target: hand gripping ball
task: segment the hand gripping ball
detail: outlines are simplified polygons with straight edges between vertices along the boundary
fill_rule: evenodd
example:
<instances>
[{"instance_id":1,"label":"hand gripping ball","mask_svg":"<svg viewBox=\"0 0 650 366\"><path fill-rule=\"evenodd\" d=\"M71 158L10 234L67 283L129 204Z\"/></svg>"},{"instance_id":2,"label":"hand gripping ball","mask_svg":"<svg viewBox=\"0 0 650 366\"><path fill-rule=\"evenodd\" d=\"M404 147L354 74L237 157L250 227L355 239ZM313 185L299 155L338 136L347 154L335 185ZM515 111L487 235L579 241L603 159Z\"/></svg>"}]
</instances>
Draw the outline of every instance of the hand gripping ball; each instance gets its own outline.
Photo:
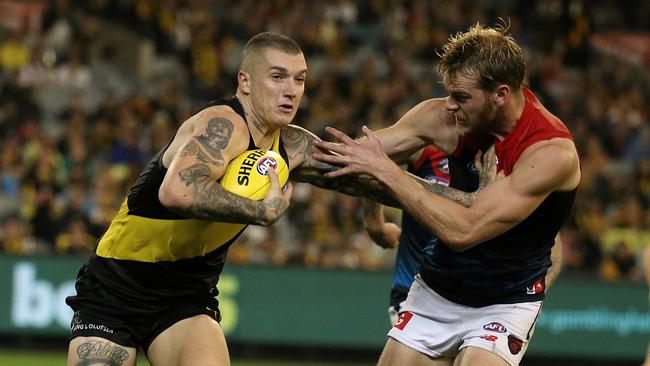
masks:
<instances>
[{"instance_id":1,"label":"hand gripping ball","mask_svg":"<svg viewBox=\"0 0 650 366\"><path fill-rule=\"evenodd\" d=\"M270 188L270 179L267 174L270 168L274 167L279 177L279 182L280 186L284 186L288 179L289 171L287 164L279 154L271 150L258 149L245 151L229 163L225 173L219 181L223 188L232 193L254 200L262 200Z\"/></svg>"}]
</instances>

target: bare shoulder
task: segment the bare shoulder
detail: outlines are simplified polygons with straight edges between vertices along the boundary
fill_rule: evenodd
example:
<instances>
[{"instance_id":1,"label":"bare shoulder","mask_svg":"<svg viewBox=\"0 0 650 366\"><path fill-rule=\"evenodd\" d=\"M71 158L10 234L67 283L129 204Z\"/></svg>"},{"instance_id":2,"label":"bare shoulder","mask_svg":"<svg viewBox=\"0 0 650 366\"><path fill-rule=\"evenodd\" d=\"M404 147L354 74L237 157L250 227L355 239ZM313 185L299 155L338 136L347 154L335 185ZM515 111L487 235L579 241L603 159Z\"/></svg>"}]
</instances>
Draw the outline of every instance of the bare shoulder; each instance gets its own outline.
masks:
<instances>
[{"instance_id":1,"label":"bare shoulder","mask_svg":"<svg viewBox=\"0 0 650 366\"><path fill-rule=\"evenodd\" d=\"M288 156L289 158L289 165L291 169L301 165L306 162L311 161L311 156L314 150L312 143L313 140L319 138L317 136L304 128L294 125L289 125L281 129L281 138Z\"/></svg>"},{"instance_id":2,"label":"bare shoulder","mask_svg":"<svg viewBox=\"0 0 650 366\"><path fill-rule=\"evenodd\" d=\"M458 132L454 122L446 108L446 104L447 98L433 98L421 102L406 113L396 124L397 127L401 124L410 129L423 141L429 144L435 144L444 151L451 153L456 147L458 140Z\"/></svg>"},{"instance_id":3,"label":"bare shoulder","mask_svg":"<svg viewBox=\"0 0 650 366\"><path fill-rule=\"evenodd\" d=\"M398 122L415 120L419 121L423 119L436 119L441 118L445 109L445 98L433 98L422 101L409 110Z\"/></svg>"},{"instance_id":4,"label":"bare shoulder","mask_svg":"<svg viewBox=\"0 0 650 366\"><path fill-rule=\"evenodd\" d=\"M577 151L572 140L565 138L554 138L535 143L525 149L513 170L513 173L520 172L519 176L528 177L532 174L536 177L535 181L535 185L541 189L549 189L552 191L567 191L576 188L580 181L581 176L580 169L580 165Z\"/></svg>"},{"instance_id":5,"label":"bare shoulder","mask_svg":"<svg viewBox=\"0 0 650 366\"><path fill-rule=\"evenodd\" d=\"M170 146L163 157L164 164L168 167L170 162L185 145L194 137L198 143L205 146L209 149L229 150L234 153L245 150L248 145L248 129L244 119L229 107L225 106L213 106L204 109L189 118L181 124Z\"/></svg>"},{"instance_id":6,"label":"bare shoulder","mask_svg":"<svg viewBox=\"0 0 650 366\"><path fill-rule=\"evenodd\" d=\"M248 128L244 119L228 106L220 105L218 106L213 106L202 110L186 121L190 123L193 131L192 135L202 134L207 130L215 131L216 130L224 129L226 133L231 132L233 135L238 134L243 134L248 135ZM247 140L245 144L249 144Z\"/></svg>"}]
</instances>

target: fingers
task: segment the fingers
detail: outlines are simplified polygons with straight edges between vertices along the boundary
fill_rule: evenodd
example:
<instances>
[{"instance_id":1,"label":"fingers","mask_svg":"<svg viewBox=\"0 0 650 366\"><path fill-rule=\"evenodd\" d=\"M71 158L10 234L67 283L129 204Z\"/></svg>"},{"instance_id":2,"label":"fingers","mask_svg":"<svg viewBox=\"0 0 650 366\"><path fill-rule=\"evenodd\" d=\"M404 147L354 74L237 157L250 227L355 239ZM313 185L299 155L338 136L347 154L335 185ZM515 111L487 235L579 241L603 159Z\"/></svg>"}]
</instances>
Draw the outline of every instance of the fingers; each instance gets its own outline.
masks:
<instances>
[{"instance_id":1,"label":"fingers","mask_svg":"<svg viewBox=\"0 0 650 366\"><path fill-rule=\"evenodd\" d=\"M271 186L271 190L278 189L279 189L279 178L275 169L276 168L270 167L267 173L268 178L269 176Z\"/></svg>"},{"instance_id":2,"label":"fingers","mask_svg":"<svg viewBox=\"0 0 650 366\"><path fill-rule=\"evenodd\" d=\"M319 161L327 163L334 166L343 164L346 160L345 158L339 155L333 155L319 152L315 152L312 154L312 158Z\"/></svg>"},{"instance_id":3,"label":"fingers","mask_svg":"<svg viewBox=\"0 0 650 366\"><path fill-rule=\"evenodd\" d=\"M321 151L340 154L344 152L345 150L345 145L340 143L331 142L315 139L311 142L315 146Z\"/></svg>"},{"instance_id":4,"label":"fingers","mask_svg":"<svg viewBox=\"0 0 650 366\"><path fill-rule=\"evenodd\" d=\"M325 131L336 139L346 144L352 143L356 143L356 141L344 133L332 127L327 127L326 126Z\"/></svg>"},{"instance_id":5,"label":"fingers","mask_svg":"<svg viewBox=\"0 0 650 366\"><path fill-rule=\"evenodd\" d=\"M362 126L362 131L367 138L372 142L380 142L375 133L370 129L366 126L364 126L366 125Z\"/></svg>"},{"instance_id":6,"label":"fingers","mask_svg":"<svg viewBox=\"0 0 650 366\"><path fill-rule=\"evenodd\" d=\"M335 178L354 173L353 169L348 166L346 166L339 169L325 173L324 176L330 178Z\"/></svg>"},{"instance_id":7,"label":"fingers","mask_svg":"<svg viewBox=\"0 0 650 366\"><path fill-rule=\"evenodd\" d=\"M345 152L346 145L356 144L357 142L353 139L344 133L334 128L330 127L326 127L325 131L329 134L335 138L333 139L340 141L339 143L335 142L330 142L317 139L314 139L312 143L318 148L322 150L326 150L330 152L339 153L339 154Z\"/></svg>"}]
</instances>

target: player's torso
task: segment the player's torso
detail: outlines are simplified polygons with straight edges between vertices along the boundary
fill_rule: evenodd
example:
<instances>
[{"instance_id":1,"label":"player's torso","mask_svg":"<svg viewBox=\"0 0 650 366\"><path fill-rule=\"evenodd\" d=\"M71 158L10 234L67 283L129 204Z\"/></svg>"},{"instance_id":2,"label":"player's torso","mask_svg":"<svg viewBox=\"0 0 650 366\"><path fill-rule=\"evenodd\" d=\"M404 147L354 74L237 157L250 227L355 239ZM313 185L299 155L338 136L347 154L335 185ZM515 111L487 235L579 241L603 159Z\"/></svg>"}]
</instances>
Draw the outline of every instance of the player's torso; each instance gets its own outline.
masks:
<instances>
[{"instance_id":1,"label":"player's torso","mask_svg":"<svg viewBox=\"0 0 650 366\"><path fill-rule=\"evenodd\" d=\"M421 156L415 163L409 164L408 171L428 181L466 191L474 191L478 185L478 175L473 163L473 158L466 154L452 157L448 157L444 152L433 148L425 148ZM403 210L402 219L402 231L398 247L393 280L393 287L400 286L408 289L422 262L422 257L427 250L427 246L431 246L436 237L407 212Z\"/></svg>"},{"instance_id":2,"label":"player's torso","mask_svg":"<svg viewBox=\"0 0 650 366\"><path fill-rule=\"evenodd\" d=\"M163 163L163 156L167 147L154 156L132 187L106 232L99 241L95 256L91 262L90 270L103 273L105 278L114 277L123 279L125 284L132 281L156 288L163 278L167 283L160 288L170 288L174 284L186 289L203 290L214 287L225 262L228 247L234 242L245 228L246 224L227 223L185 218L165 208L159 201L158 192L167 171ZM243 116L243 110L236 99L232 99L213 103L232 103L231 108ZM279 146L280 153L286 160L286 153L280 141ZM249 149L255 148L252 138L250 138Z\"/></svg>"},{"instance_id":3,"label":"player's torso","mask_svg":"<svg viewBox=\"0 0 650 366\"><path fill-rule=\"evenodd\" d=\"M459 253L453 252L441 242L434 245L425 259L421 273L427 284L443 296L455 302L472 306L480 306L497 303L507 303L542 300L544 296L543 278L550 264L550 250L554 243L554 238L570 212L576 190L568 192L555 192L548 196L536 210L524 220L502 235ZM509 175L524 149L538 141L559 137L571 137L565 127L544 110L531 92L524 111L523 120L503 141L497 142L496 149L499 169Z\"/></svg>"}]
</instances>

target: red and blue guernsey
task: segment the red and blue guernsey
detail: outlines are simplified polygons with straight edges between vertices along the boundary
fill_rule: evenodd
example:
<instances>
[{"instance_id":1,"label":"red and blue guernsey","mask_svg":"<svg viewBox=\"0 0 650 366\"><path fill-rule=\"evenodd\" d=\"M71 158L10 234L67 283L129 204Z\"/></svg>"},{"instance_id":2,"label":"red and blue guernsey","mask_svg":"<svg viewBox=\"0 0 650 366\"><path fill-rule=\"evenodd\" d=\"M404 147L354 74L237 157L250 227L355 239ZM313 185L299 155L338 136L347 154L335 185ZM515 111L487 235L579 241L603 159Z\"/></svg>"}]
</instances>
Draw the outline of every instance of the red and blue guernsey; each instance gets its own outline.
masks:
<instances>
[{"instance_id":1,"label":"red and blue guernsey","mask_svg":"<svg viewBox=\"0 0 650 366\"><path fill-rule=\"evenodd\" d=\"M398 245L392 282L390 303L395 309L399 309L401 303L406 299L408 291L421 264L424 253L428 252L429 246L435 243L435 236L431 233L406 211L402 212L402 229ZM474 154L468 150L464 153L457 156L449 157L442 151L434 147L428 147L423 149L422 153L416 162L408 164L408 172L434 183L451 187L468 192L476 190L478 183L478 173L474 166Z\"/></svg>"},{"instance_id":2,"label":"red and blue guernsey","mask_svg":"<svg viewBox=\"0 0 650 366\"><path fill-rule=\"evenodd\" d=\"M435 243L424 258L420 273L424 281L439 294L451 301L468 306L479 307L494 304L503 304L543 300L545 287L544 278L548 269L551 265L550 253L555 237L570 213L576 193L576 189L565 192L553 192L527 218L505 233L460 253L454 252L441 242ZM532 92L524 87L523 91L526 101L522 115L511 132L501 141L496 142L496 153L498 161L497 169L509 175L524 150L534 143L555 138L574 139L566 127L559 119L544 108ZM458 152L471 147L468 139L463 139L459 145Z\"/></svg>"}]
</instances>

